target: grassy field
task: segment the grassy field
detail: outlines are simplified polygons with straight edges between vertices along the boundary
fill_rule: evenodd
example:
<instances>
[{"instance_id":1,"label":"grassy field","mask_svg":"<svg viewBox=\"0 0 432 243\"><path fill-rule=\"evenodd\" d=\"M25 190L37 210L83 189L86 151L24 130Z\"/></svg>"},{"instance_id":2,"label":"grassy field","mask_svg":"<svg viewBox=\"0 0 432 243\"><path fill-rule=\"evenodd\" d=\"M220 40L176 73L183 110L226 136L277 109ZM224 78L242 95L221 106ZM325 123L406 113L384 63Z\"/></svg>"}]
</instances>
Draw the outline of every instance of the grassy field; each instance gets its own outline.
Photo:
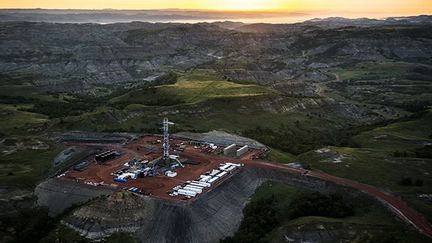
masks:
<instances>
[{"instance_id":1,"label":"grassy field","mask_svg":"<svg viewBox=\"0 0 432 243\"><path fill-rule=\"evenodd\" d=\"M186 103L189 104L197 103L216 98L226 98L252 96L256 96L272 94L276 94L277 92L269 88L261 86L249 84L242 84L230 82L218 78L215 74L202 71L194 71L196 72L183 74L175 84L161 85L150 89L146 88L130 91L123 95L111 99L110 103L114 105L119 104L123 104L166 105L173 105Z\"/></svg>"},{"instance_id":2,"label":"grassy field","mask_svg":"<svg viewBox=\"0 0 432 243\"><path fill-rule=\"evenodd\" d=\"M382 149L392 152L398 150L402 151L405 150L411 150L414 148L422 146L423 143L432 140L432 111L428 110L425 114L418 118L390 124L386 126L379 127L372 130L364 132L351 139L362 146L360 147Z\"/></svg>"},{"instance_id":3,"label":"grassy field","mask_svg":"<svg viewBox=\"0 0 432 243\"><path fill-rule=\"evenodd\" d=\"M432 188L425 186L423 188L415 187L403 187L398 184L403 178L408 177L416 179L420 179L424 181L425 185L432 185L432 180L429 175L432 171L432 164L430 160L413 158L396 158L387 152L375 149L363 148L329 147L331 152L327 153L318 153L314 151L298 156L296 160L309 163L313 169L325 171L325 172L342 177L348 178L368 184L373 185L398 192L401 191L412 191L414 192L419 190L432 192Z\"/></svg>"},{"instance_id":4,"label":"grassy field","mask_svg":"<svg viewBox=\"0 0 432 243\"><path fill-rule=\"evenodd\" d=\"M355 148L343 147L328 147L328 152L311 151L297 157L297 160L311 165L313 169L324 171L330 174L355 180L389 190L401 195L418 210L426 215L429 220L432 220L432 208L428 202L417 198L417 194L422 193L432 193L432 180L430 176L432 172L432 159L424 158L416 158L415 152L417 148L423 147L423 144L432 142L430 135L432 132L432 113L429 111L421 116L408 121L403 121L380 127L362 133L352 138L360 147ZM421 186L405 186L399 185L404 178L410 178L414 181L421 180L424 184ZM395 157L395 152L407 154L402 156Z\"/></svg>"},{"instance_id":5,"label":"grassy field","mask_svg":"<svg viewBox=\"0 0 432 243\"><path fill-rule=\"evenodd\" d=\"M336 218L313 216L306 216L291 220L286 217L290 209L290 204L294 198L309 191L292 187L281 183L269 181L260 186L251 199L251 202L258 201L265 198L273 197L276 203L278 215L286 219L282 221L280 226L272 231L264 238L264 242L286 242L286 234L290 235L301 230L301 235L306 235L310 232L315 232L320 229L331 233L333 235L339 235L343 239L353 239L352 235L346 234L346 232L355 232L354 242L364 242L373 240L368 242L379 242L372 239L378 240L382 236L383 232L392 232L392 239L397 239L397 242L427 242L427 239L413 231L406 229L404 225L400 221L396 220L392 214L377 203L364 198L360 200L356 198L347 197L344 199L355 205L355 212L353 216L342 218Z\"/></svg>"},{"instance_id":6,"label":"grassy field","mask_svg":"<svg viewBox=\"0 0 432 243\"><path fill-rule=\"evenodd\" d=\"M432 74L432 69L428 66L417 64L401 62L376 62L372 63L367 62L349 66L351 67L333 69L330 71L337 75L337 80L326 84L341 95L349 99L368 104L377 104L385 106L391 106L406 109L410 111L416 111L420 110L425 106L432 104Z\"/></svg>"},{"instance_id":7,"label":"grassy field","mask_svg":"<svg viewBox=\"0 0 432 243\"><path fill-rule=\"evenodd\" d=\"M48 174L55 156L62 150L62 146L48 141L43 141L49 145L49 149L38 150L30 149L18 150L17 152L10 154L0 154L0 184L4 186L9 186L22 188L32 190L36 184L42 180Z\"/></svg>"},{"instance_id":8,"label":"grassy field","mask_svg":"<svg viewBox=\"0 0 432 243\"><path fill-rule=\"evenodd\" d=\"M0 88L0 96L13 97L19 97L32 98L49 101L53 101L58 100L58 98L52 95L46 93L37 89L35 86L27 84L22 84L24 85L1 85ZM61 95L57 96L61 98Z\"/></svg>"},{"instance_id":9,"label":"grassy field","mask_svg":"<svg viewBox=\"0 0 432 243\"><path fill-rule=\"evenodd\" d=\"M1 116L0 123L0 133L9 135L12 134L25 134L27 129L28 129L40 126L48 122L50 120L44 115L18 110L20 108L26 107L22 105L14 105L0 104L0 112Z\"/></svg>"}]
</instances>

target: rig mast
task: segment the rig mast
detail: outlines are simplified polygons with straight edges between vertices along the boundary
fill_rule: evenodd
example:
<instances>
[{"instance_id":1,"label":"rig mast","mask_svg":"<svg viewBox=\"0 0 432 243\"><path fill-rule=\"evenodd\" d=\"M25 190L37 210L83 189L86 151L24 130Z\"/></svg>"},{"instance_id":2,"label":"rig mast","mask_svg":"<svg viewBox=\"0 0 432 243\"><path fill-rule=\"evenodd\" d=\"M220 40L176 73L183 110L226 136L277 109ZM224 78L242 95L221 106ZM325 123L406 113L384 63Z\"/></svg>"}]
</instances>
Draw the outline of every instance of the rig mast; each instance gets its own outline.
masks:
<instances>
[{"instance_id":1,"label":"rig mast","mask_svg":"<svg viewBox=\"0 0 432 243\"><path fill-rule=\"evenodd\" d=\"M163 155L163 159L164 161L168 161L170 159L169 156L169 127L170 125L174 125L174 123L169 121L168 118L164 118L163 123L163 150L164 148Z\"/></svg>"}]
</instances>

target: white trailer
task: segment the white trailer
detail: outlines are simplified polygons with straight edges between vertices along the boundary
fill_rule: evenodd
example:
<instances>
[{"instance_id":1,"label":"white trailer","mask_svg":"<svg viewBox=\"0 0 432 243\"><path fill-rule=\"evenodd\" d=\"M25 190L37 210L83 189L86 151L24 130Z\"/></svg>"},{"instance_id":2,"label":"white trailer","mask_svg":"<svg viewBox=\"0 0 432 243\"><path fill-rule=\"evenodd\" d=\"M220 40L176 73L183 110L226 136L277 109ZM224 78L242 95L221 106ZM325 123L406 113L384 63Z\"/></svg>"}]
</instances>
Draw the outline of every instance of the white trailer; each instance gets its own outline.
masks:
<instances>
[{"instance_id":1,"label":"white trailer","mask_svg":"<svg viewBox=\"0 0 432 243\"><path fill-rule=\"evenodd\" d=\"M195 192L198 194L202 193L202 189L195 188L193 187L186 186L182 189L190 191Z\"/></svg>"},{"instance_id":2,"label":"white trailer","mask_svg":"<svg viewBox=\"0 0 432 243\"><path fill-rule=\"evenodd\" d=\"M213 176L214 176L220 172L220 170L215 169L214 168L210 174L208 175Z\"/></svg>"},{"instance_id":3,"label":"white trailer","mask_svg":"<svg viewBox=\"0 0 432 243\"><path fill-rule=\"evenodd\" d=\"M240 167L243 165L240 164L232 163L230 162L225 163L232 166Z\"/></svg>"},{"instance_id":4,"label":"white trailer","mask_svg":"<svg viewBox=\"0 0 432 243\"><path fill-rule=\"evenodd\" d=\"M176 192L180 195L188 196L192 197L196 197L197 193L192 191L183 189L180 189Z\"/></svg>"},{"instance_id":5,"label":"white trailer","mask_svg":"<svg viewBox=\"0 0 432 243\"><path fill-rule=\"evenodd\" d=\"M210 187L211 185L209 183L197 181L194 181L190 182L190 184L194 184L201 185L206 187Z\"/></svg>"},{"instance_id":6,"label":"white trailer","mask_svg":"<svg viewBox=\"0 0 432 243\"><path fill-rule=\"evenodd\" d=\"M220 165L219 169L224 171L225 170L232 165L228 164L226 164L221 166Z\"/></svg>"},{"instance_id":7,"label":"white trailer","mask_svg":"<svg viewBox=\"0 0 432 243\"><path fill-rule=\"evenodd\" d=\"M216 176L220 178L226 175L228 173L225 171L223 172L222 172Z\"/></svg>"},{"instance_id":8,"label":"white trailer","mask_svg":"<svg viewBox=\"0 0 432 243\"><path fill-rule=\"evenodd\" d=\"M189 187L198 189L203 190L204 187L195 185L188 184L184 187Z\"/></svg>"},{"instance_id":9,"label":"white trailer","mask_svg":"<svg viewBox=\"0 0 432 243\"><path fill-rule=\"evenodd\" d=\"M236 166L232 165L225 170L228 172L232 171L237 168Z\"/></svg>"},{"instance_id":10,"label":"white trailer","mask_svg":"<svg viewBox=\"0 0 432 243\"><path fill-rule=\"evenodd\" d=\"M201 178L200 181L201 182L206 182L213 177L210 176L205 176Z\"/></svg>"},{"instance_id":11,"label":"white trailer","mask_svg":"<svg viewBox=\"0 0 432 243\"><path fill-rule=\"evenodd\" d=\"M218 177L214 177L212 178L207 182L210 183L211 183L211 184L218 180L220 178Z\"/></svg>"}]
</instances>

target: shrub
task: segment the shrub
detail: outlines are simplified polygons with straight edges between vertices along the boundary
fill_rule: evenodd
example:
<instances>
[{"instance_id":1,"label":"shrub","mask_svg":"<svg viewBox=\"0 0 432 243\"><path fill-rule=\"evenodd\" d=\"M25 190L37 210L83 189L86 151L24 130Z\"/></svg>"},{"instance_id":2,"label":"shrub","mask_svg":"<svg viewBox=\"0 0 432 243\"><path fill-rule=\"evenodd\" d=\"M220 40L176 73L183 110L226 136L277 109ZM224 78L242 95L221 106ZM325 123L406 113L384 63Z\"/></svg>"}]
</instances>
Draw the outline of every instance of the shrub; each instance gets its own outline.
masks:
<instances>
[{"instance_id":1,"label":"shrub","mask_svg":"<svg viewBox=\"0 0 432 243\"><path fill-rule=\"evenodd\" d=\"M337 194L326 195L317 192L313 193L304 194L298 197L291 202L289 215L291 219L297 218L305 216L318 216L338 218L342 218L354 215L354 208L351 204L346 202L343 197Z\"/></svg>"},{"instance_id":2,"label":"shrub","mask_svg":"<svg viewBox=\"0 0 432 243\"><path fill-rule=\"evenodd\" d=\"M404 178L399 182L399 185L404 186L411 186L413 183L412 178L408 177Z\"/></svg>"}]
</instances>

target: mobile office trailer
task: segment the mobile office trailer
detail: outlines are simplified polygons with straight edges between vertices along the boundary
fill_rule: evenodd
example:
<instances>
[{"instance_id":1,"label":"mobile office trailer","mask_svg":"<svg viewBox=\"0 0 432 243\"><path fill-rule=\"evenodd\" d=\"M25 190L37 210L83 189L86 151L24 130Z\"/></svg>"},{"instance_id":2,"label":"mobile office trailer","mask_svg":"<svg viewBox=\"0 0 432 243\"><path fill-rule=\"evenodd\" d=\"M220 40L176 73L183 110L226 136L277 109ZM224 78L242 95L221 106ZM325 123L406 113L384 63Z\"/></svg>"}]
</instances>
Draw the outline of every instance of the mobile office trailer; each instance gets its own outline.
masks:
<instances>
[{"instance_id":1,"label":"mobile office trailer","mask_svg":"<svg viewBox=\"0 0 432 243\"><path fill-rule=\"evenodd\" d=\"M206 182L212 178L212 176L205 176L201 178L200 181L202 182Z\"/></svg>"},{"instance_id":2,"label":"mobile office trailer","mask_svg":"<svg viewBox=\"0 0 432 243\"><path fill-rule=\"evenodd\" d=\"M208 175L213 176L214 176L220 172L220 170L213 169L211 173Z\"/></svg>"},{"instance_id":3,"label":"mobile office trailer","mask_svg":"<svg viewBox=\"0 0 432 243\"><path fill-rule=\"evenodd\" d=\"M198 194L202 193L202 189L195 188L187 186L186 186L182 189L190 191L195 192Z\"/></svg>"},{"instance_id":4,"label":"mobile office trailer","mask_svg":"<svg viewBox=\"0 0 432 243\"><path fill-rule=\"evenodd\" d=\"M181 189L180 189L176 192L180 195L188 196L192 197L196 197L197 193L196 193L192 191Z\"/></svg>"},{"instance_id":5,"label":"mobile office trailer","mask_svg":"<svg viewBox=\"0 0 432 243\"><path fill-rule=\"evenodd\" d=\"M225 163L232 166L240 167L243 165L240 164L228 162L229 163Z\"/></svg>"},{"instance_id":6,"label":"mobile office trailer","mask_svg":"<svg viewBox=\"0 0 432 243\"><path fill-rule=\"evenodd\" d=\"M226 175L227 173L228 172L224 171L222 172L216 176L220 178Z\"/></svg>"},{"instance_id":7,"label":"mobile office trailer","mask_svg":"<svg viewBox=\"0 0 432 243\"><path fill-rule=\"evenodd\" d=\"M202 189L206 187L203 186L201 186L190 184L188 184L184 187L190 187L199 189L204 190Z\"/></svg>"},{"instance_id":8,"label":"mobile office trailer","mask_svg":"<svg viewBox=\"0 0 432 243\"><path fill-rule=\"evenodd\" d=\"M211 184L213 183L219 179L219 177L214 177L212 178L207 182Z\"/></svg>"},{"instance_id":9,"label":"mobile office trailer","mask_svg":"<svg viewBox=\"0 0 432 243\"><path fill-rule=\"evenodd\" d=\"M227 168L231 166L230 164L225 164L219 167L219 169L223 171L227 169Z\"/></svg>"},{"instance_id":10,"label":"mobile office trailer","mask_svg":"<svg viewBox=\"0 0 432 243\"><path fill-rule=\"evenodd\" d=\"M236 166L232 165L225 170L228 172L232 171L237 168Z\"/></svg>"},{"instance_id":11,"label":"mobile office trailer","mask_svg":"<svg viewBox=\"0 0 432 243\"><path fill-rule=\"evenodd\" d=\"M188 183L191 185L193 185L203 187L208 187L211 185L208 183L202 183L193 181L193 182Z\"/></svg>"}]
</instances>

